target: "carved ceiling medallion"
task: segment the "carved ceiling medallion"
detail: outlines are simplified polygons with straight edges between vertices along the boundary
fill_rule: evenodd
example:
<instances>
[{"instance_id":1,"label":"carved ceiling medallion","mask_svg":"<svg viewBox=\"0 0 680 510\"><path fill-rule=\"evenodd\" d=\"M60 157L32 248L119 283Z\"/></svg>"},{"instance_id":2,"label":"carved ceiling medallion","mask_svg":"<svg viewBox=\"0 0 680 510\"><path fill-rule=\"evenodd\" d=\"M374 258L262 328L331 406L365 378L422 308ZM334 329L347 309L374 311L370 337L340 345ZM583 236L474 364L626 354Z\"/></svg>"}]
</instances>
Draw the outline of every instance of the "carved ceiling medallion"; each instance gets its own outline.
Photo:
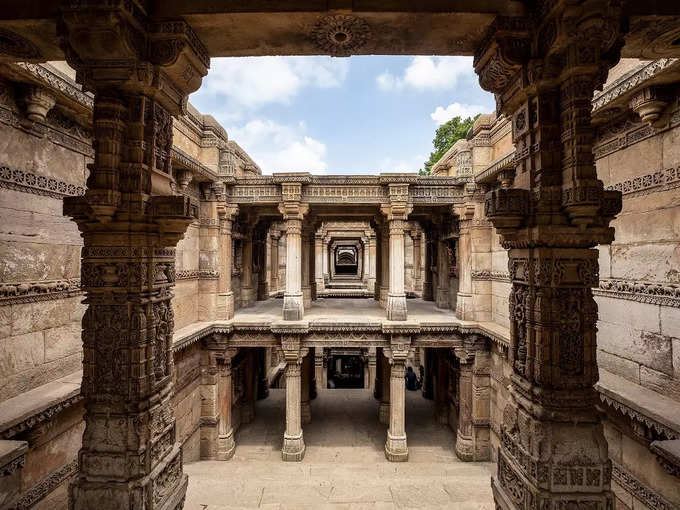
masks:
<instances>
[{"instance_id":1,"label":"carved ceiling medallion","mask_svg":"<svg viewBox=\"0 0 680 510\"><path fill-rule=\"evenodd\" d=\"M354 16L348 15L331 15L322 18L316 23L311 33L311 37L321 51L336 57L346 57L351 55L364 46L370 38L371 32L369 25L363 20Z\"/></svg>"},{"instance_id":2,"label":"carved ceiling medallion","mask_svg":"<svg viewBox=\"0 0 680 510\"><path fill-rule=\"evenodd\" d=\"M0 57L5 56L16 57L26 59L37 59L42 56L37 48L31 41L8 30L0 28Z\"/></svg>"}]
</instances>

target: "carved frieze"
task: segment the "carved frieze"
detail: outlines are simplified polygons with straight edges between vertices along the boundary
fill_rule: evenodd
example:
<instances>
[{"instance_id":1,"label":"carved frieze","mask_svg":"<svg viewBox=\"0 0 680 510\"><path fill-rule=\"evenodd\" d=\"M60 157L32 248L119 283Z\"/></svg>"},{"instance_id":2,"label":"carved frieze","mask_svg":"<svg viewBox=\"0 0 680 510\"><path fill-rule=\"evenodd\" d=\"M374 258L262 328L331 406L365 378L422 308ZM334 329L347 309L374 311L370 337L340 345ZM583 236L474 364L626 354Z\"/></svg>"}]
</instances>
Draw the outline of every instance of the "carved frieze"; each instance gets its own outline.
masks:
<instances>
[{"instance_id":1,"label":"carved frieze","mask_svg":"<svg viewBox=\"0 0 680 510\"><path fill-rule=\"evenodd\" d=\"M34 507L39 502L65 481L74 476L78 470L78 463L77 459L70 462L59 469L53 472L44 478L36 485L25 492L14 508L16 510L22 510Z\"/></svg>"},{"instance_id":2,"label":"carved frieze","mask_svg":"<svg viewBox=\"0 0 680 510\"><path fill-rule=\"evenodd\" d=\"M0 306L14 304L34 302L69 297L82 294L80 287L80 279L67 279L63 280L50 280L30 282L8 283L0 283Z\"/></svg>"},{"instance_id":3,"label":"carved frieze","mask_svg":"<svg viewBox=\"0 0 680 510\"><path fill-rule=\"evenodd\" d=\"M618 484L630 494L645 505L652 510L673 510L675 506L637 478L622 465L615 461L612 461L612 473L611 471L612 480Z\"/></svg>"}]
</instances>

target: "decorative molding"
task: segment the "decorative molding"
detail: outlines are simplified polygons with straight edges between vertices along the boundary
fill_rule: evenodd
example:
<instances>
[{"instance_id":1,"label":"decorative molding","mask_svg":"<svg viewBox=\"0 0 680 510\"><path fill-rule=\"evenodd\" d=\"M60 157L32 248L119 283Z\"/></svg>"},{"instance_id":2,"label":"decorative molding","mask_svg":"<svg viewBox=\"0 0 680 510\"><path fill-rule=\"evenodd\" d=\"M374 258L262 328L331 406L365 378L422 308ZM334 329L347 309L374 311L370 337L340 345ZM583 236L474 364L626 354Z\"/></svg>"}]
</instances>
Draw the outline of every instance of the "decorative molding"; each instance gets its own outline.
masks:
<instances>
[{"instance_id":1,"label":"decorative molding","mask_svg":"<svg viewBox=\"0 0 680 510\"><path fill-rule=\"evenodd\" d=\"M43 176L33 173L11 168L7 166L0 166L0 188L4 188L60 199L66 196L77 196L84 195L85 188L80 186L56 179Z\"/></svg>"},{"instance_id":2,"label":"decorative molding","mask_svg":"<svg viewBox=\"0 0 680 510\"><path fill-rule=\"evenodd\" d=\"M171 153L173 161L179 167L185 168L212 181L216 181L218 177L217 173L207 166L177 147L172 146Z\"/></svg>"},{"instance_id":3,"label":"decorative molding","mask_svg":"<svg viewBox=\"0 0 680 510\"><path fill-rule=\"evenodd\" d=\"M80 279L66 279L64 280L58 280L14 283L0 283L0 306L11 305L58 299L80 295L83 293L80 287Z\"/></svg>"},{"instance_id":4,"label":"decorative molding","mask_svg":"<svg viewBox=\"0 0 680 510\"><path fill-rule=\"evenodd\" d=\"M78 403L83 399L82 395L78 393L70 396L59 402L43 410L32 415L1 432L2 439L9 439L24 431L29 430L41 423L49 420L62 411Z\"/></svg>"},{"instance_id":5,"label":"decorative molding","mask_svg":"<svg viewBox=\"0 0 680 510\"><path fill-rule=\"evenodd\" d=\"M673 510L677 507L658 494L645 484L639 480L619 463L612 461L612 479L637 499L652 510Z\"/></svg>"},{"instance_id":6,"label":"decorative molding","mask_svg":"<svg viewBox=\"0 0 680 510\"><path fill-rule=\"evenodd\" d=\"M593 111L598 111L616 99L642 84L675 63L679 59L671 58L663 58L650 62L641 68L624 75L615 81L598 94L596 94L592 102L593 107Z\"/></svg>"},{"instance_id":7,"label":"decorative molding","mask_svg":"<svg viewBox=\"0 0 680 510\"><path fill-rule=\"evenodd\" d=\"M680 285L674 284L642 282L633 280L604 279L600 281L599 288L593 289L593 295L619 299L624 299L638 302L678 308L680 308Z\"/></svg>"},{"instance_id":8,"label":"decorative molding","mask_svg":"<svg viewBox=\"0 0 680 510\"><path fill-rule=\"evenodd\" d=\"M53 68L48 64L36 64L24 62L20 62L15 65L25 70L51 87L69 97L88 109L93 109L94 101L92 94L83 92L80 85Z\"/></svg>"},{"instance_id":9,"label":"decorative molding","mask_svg":"<svg viewBox=\"0 0 680 510\"><path fill-rule=\"evenodd\" d=\"M680 187L680 166L669 168L641 176L636 177L608 186L606 189L620 191L623 196L642 196L654 192L665 191Z\"/></svg>"},{"instance_id":10,"label":"decorative molding","mask_svg":"<svg viewBox=\"0 0 680 510\"><path fill-rule=\"evenodd\" d=\"M515 150L494 161L481 172L474 177L475 184L487 181L493 181L497 175L501 171L513 168L515 160Z\"/></svg>"},{"instance_id":11,"label":"decorative molding","mask_svg":"<svg viewBox=\"0 0 680 510\"><path fill-rule=\"evenodd\" d=\"M471 278L474 280L491 280L505 282L510 283L510 276L508 272L501 271L479 270L473 270L471 273Z\"/></svg>"},{"instance_id":12,"label":"decorative molding","mask_svg":"<svg viewBox=\"0 0 680 510\"><path fill-rule=\"evenodd\" d=\"M220 274L219 271L209 270L180 270L176 272L176 280L204 279L218 279Z\"/></svg>"},{"instance_id":13,"label":"decorative molding","mask_svg":"<svg viewBox=\"0 0 680 510\"><path fill-rule=\"evenodd\" d=\"M21 454L10 461L6 464L0 467L0 477L8 476L12 475L24 467L25 463L25 455ZM24 451L26 449L24 446Z\"/></svg>"},{"instance_id":14,"label":"decorative molding","mask_svg":"<svg viewBox=\"0 0 680 510\"><path fill-rule=\"evenodd\" d=\"M30 508L43 499L66 480L75 475L78 470L78 459L74 460L48 475L37 484L27 491L13 509L17 510L21 510Z\"/></svg>"},{"instance_id":15,"label":"decorative molding","mask_svg":"<svg viewBox=\"0 0 680 510\"><path fill-rule=\"evenodd\" d=\"M611 395L603 393L602 389L599 389L600 400L608 406L637 422L644 424L647 428L655 430L657 433L662 434L669 439L680 439L680 434L676 431L667 426L662 424L648 416L613 398Z\"/></svg>"}]
</instances>

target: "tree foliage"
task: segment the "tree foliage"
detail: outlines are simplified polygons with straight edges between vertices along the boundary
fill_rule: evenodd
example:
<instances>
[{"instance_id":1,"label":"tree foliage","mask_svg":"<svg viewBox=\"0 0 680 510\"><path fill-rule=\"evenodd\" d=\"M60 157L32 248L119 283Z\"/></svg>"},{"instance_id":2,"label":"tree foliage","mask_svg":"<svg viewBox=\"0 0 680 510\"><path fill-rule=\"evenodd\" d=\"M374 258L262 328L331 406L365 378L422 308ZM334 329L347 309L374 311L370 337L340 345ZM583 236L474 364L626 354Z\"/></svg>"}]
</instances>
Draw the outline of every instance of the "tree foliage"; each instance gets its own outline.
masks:
<instances>
[{"instance_id":1,"label":"tree foliage","mask_svg":"<svg viewBox=\"0 0 680 510\"><path fill-rule=\"evenodd\" d=\"M429 159L424 164L424 168L419 171L420 174L429 175L432 167L458 140L466 137L468 132L479 115L479 114L474 117L469 117L463 120L459 115L438 127L435 134L435 138L433 139L434 151L430 153Z\"/></svg>"}]
</instances>

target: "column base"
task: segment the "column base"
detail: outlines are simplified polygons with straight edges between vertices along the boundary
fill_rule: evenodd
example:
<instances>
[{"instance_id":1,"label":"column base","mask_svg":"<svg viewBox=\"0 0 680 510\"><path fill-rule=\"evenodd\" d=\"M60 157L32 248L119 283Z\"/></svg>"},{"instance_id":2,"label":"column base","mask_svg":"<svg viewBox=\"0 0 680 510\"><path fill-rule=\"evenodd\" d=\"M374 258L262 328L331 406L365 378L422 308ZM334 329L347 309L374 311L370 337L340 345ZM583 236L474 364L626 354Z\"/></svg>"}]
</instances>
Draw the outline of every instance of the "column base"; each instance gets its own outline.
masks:
<instances>
[{"instance_id":1,"label":"column base","mask_svg":"<svg viewBox=\"0 0 680 510\"><path fill-rule=\"evenodd\" d=\"M390 402L381 401L379 405L379 422L385 425L389 425L390 415Z\"/></svg>"},{"instance_id":2,"label":"column base","mask_svg":"<svg viewBox=\"0 0 680 510\"><path fill-rule=\"evenodd\" d=\"M406 296L402 294L403 295L394 295L388 294L387 299L387 319L394 321L400 321L407 320L407 311Z\"/></svg>"},{"instance_id":3,"label":"column base","mask_svg":"<svg viewBox=\"0 0 680 510\"><path fill-rule=\"evenodd\" d=\"M408 454L407 439L405 435L400 437L393 437L388 430L385 446L385 457L391 462L406 462L408 459Z\"/></svg>"},{"instance_id":4,"label":"column base","mask_svg":"<svg viewBox=\"0 0 680 510\"><path fill-rule=\"evenodd\" d=\"M438 289L436 299L436 307L443 309L450 309L449 293L448 289Z\"/></svg>"},{"instance_id":5,"label":"column base","mask_svg":"<svg viewBox=\"0 0 680 510\"><path fill-rule=\"evenodd\" d=\"M283 308L283 320L302 320L304 315L303 295L302 293L294 295L284 295Z\"/></svg>"},{"instance_id":6,"label":"column base","mask_svg":"<svg viewBox=\"0 0 680 510\"><path fill-rule=\"evenodd\" d=\"M303 460L306 448L303 437L302 431L298 436L290 436L284 433L284 438L282 452L282 460L289 462L298 462Z\"/></svg>"},{"instance_id":7,"label":"column base","mask_svg":"<svg viewBox=\"0 0 680 510\"><path fill-rule=\"evenodd\" d=\"M455 448L455 452L457 456L461 461L470 462L474 461L474 442L472 437L463 436L458 429L457 434Z\"/></svg>"},{"instance_id":8,"label":"column base","mask_svg":"<svg viewBox=\"0 0 680 510\"><path fill-rule=\"evenodd\" d=\"M217 453L216 460L222 461L226 461L231 459L234 454L236 445L235 443L233 429L232 429L225 435L219 435L217 439Z\"/></svg>"},{"instance_id":9,"label":"column base","mask_svg":"<svg viewBox=\"0 0 680 510\"><path fill-rule=\"evenodd\" d=\"M303 401L301 404L301 419L303 424L306 424L311 423L312 419L311 409L311 405L309 401Z\"/></svg>"},{"instance_id":10,"label":"column base","mask_svg":"<svg viewBox=\"0 0 680 510\"><path fill-rule=\"evenodd\" d=\"M422 299L426 301L432 301L434 300L431 282L426 282L423 284L422 295Z\"/></svg>"},{"instance_id":11,"label":"column base","mask_svg":"<svg viewBox=\"0 0 680 510\"><path fill-rule=\"evenodd\" d=\"M156 466L150 475L125 482L107 481L90 481L79 478L69 487L69 509L78 510L90 510L94 508L135 508L143 506L146 510L182 510L184 503L188 482L188 477L182 470L182 456L178 442L167 459ZM163 487L162 493L157 493L159 487ZM165 481L167 485L161 485Z\"/></svg>"},{"instance_id":12,"label":"column base","mask_svg":"<svg viewBox=\"0 0 680 510\"><path fill-rule=\"evenodd\" d=\"M456 308L455 312L457 318L464 320L475 320L474 311L475 313L474 307L472 301L472 294L457 292Z\"/></svg>"}]
</instances>

